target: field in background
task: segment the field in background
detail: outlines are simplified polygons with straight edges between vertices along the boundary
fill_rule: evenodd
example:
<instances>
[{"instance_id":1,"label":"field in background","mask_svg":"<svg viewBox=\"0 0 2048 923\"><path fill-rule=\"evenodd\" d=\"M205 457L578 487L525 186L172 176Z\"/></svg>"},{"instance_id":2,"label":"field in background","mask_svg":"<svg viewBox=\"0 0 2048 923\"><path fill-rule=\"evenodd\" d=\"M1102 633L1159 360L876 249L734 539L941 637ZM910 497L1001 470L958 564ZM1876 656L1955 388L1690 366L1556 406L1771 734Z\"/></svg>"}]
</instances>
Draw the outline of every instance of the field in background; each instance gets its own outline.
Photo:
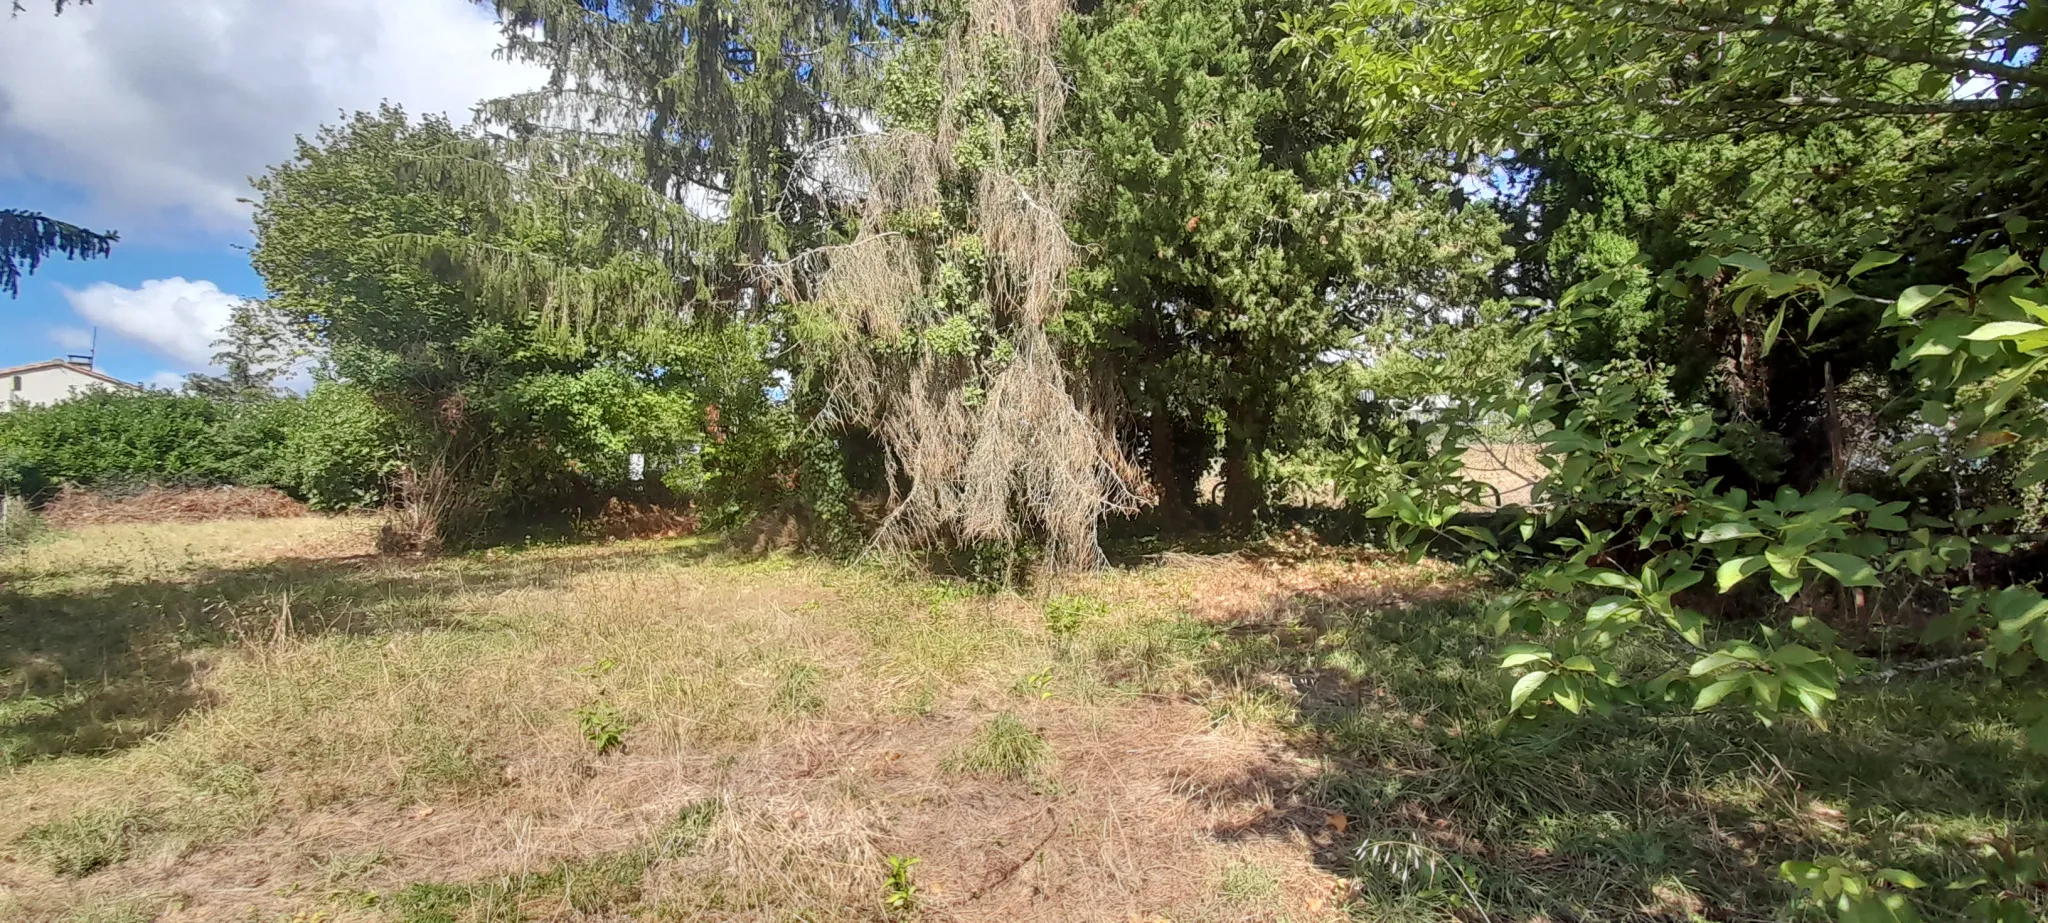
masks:
<instances>
[{"instance_id":1,"label":"field in background","mask_svg":"<svg viewBox=\"0 0 2048 923\"><path fill-rule=\"evenodd\" d=\"M922 920L1173 921L1772 919L1787 915L1778 860L1845 853L1930 873L1974 838L2047 834L2048 772L2019 751L2015 728L1979 721L1995 689L1930 674L1863 688L1826 730L1790 720L1768 730L1734 715L1634 718L1489 731L1505 699L1492 639L1455 570L1350 559L1325 552L1177 557L1077 580L1030 598L800 560L735 558L694 539L517 549L423 563L372 556L374 521L301 518L177 525L100 526L47 537L0 558L0 919L73 923L164 921Z\"/></svg>"}]
</instances>

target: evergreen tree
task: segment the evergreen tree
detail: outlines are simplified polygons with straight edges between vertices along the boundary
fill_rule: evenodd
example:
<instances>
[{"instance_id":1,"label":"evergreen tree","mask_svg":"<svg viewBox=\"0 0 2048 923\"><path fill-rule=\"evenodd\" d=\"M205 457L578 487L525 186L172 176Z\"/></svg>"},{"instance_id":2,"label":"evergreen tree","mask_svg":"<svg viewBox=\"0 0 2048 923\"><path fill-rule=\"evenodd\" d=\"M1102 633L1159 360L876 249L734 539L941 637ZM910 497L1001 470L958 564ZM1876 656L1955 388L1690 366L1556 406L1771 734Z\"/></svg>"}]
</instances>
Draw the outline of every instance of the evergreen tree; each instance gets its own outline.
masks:
<instances>
[{"instance_id":1,"label":"evergreen tree","mask_svg":"<svg viewBox=\"0 0 2048 923\"><path fill-rule=\"evenodd\" d=\"M72 259L89 259L108 256L119 235L113 232L98 233L34 212L15 210L0 210L0 289L18 298L20 281L26 275L33 274L45 259L57 254Z\"/></svg>"},{"instance_id":2,"label":"evergreen tree","mask_svg":"<svg viewBox=\"0 0 2048 923\"><path fill-rule=\"evenodd\" d=\"M0 290L5 290L12 297L18 297L21 278L37 271L43 260L53 255L61 255L71 259L89 259L109 256L119 236L113 231L98 233L34 212L0 208ZM54 0L54 11L60 15L73 0ZM26 10L19 0L15 0L11 5L12 15L18 15ZM92 0L74 0L80 5L90 4Z\"/></svg>"},{"instance_id":3,"label":"evergreen tree","mask_svg":"<svg viewBox=\"0 0 2048 923\"><path fill-rule=\"evenodd\" d=\"M1499 222L1485 209L1465 209L1445 167L1367 143L1357 131L1357 111L1342 93L1314 80L1295 56L1275 53L1285 19L1308 6L1219 0L1162 0L1098 13L1077 32L1068 59L1078 89L1069 108L1069 137L1091 154L1091 176L1078 224L1090 257L1080 279L1097 341L1118 366L1132 406L1147 418L1142 437L1155 486L1170 510L1184 506L1212 456L1212 426L1220 429L1225 500L1231 520L1245 526L1265 503L1268 456L1301 446L1304 435L1284 425L1304 405L1329 399L1329 375L1362 329L1385 315L1471 307L1499 257Z\"/></svg>"}]
</instances>

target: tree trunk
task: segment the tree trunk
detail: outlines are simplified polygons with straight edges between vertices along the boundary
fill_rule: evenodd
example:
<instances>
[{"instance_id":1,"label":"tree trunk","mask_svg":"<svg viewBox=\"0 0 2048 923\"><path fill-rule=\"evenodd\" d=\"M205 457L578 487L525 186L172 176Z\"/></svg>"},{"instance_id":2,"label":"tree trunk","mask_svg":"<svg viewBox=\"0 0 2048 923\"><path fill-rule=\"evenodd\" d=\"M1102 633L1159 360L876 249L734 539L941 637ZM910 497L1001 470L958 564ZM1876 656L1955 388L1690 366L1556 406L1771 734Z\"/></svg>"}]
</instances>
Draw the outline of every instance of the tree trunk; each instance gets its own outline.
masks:
<instances>
[{"instance_id":1,"label":"tree trunk","mask_svg":"<svg viewBox=\"0 0 2048 923\"><path fill-rule=\"evenodd\" d=\"M1148 447L1149 477L1158 496L1158 508L1163 519L1169 524L1178 525L1186 523L1192 511L1192 485L1187 483L1179 463L1179 446L1175 422L1162 406L1151 411Z\"/></svg>"},{"instance_id":2,"label":"tree trunk","mask_svg":"<svg viewBox=\"0 0 2048 923\"><path fill-rule=\"evenodd\" d=\"M1264 486L1259 480L1255 464L1260 444L1260 427L1244 419L1244 415L1232 415L1226 432L1222 473L1226 522L1232 529L1247 530L1255 526L1257 515L1265 506Z\"/></svg>"}]
</instances>

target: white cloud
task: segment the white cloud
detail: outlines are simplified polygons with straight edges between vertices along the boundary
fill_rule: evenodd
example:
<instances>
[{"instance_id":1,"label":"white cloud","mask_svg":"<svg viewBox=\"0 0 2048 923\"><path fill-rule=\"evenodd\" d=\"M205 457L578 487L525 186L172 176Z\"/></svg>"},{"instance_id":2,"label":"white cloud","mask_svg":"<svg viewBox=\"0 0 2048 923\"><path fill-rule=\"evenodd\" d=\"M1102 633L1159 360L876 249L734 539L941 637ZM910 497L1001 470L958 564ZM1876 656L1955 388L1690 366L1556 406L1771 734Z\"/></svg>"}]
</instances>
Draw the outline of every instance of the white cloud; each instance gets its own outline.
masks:
<instances>
[{"instance_id":1,"label":"white cloud","mask_svg":"<svg viewBox=\"0 0 2048 923\"><path fill-rule=\"evenodd\" d=\"M538 86L540 71L492 59L499 32L485 10L466 0L102 0L55 18L40 10L0 22L0 177L26 177L82 186L92 198L86 214L72 219L122 229L132 240L183 227L229 232L246 226L247 178L290 156L295 136L387 99L417 113L445 112L462 123L477 100Z\"/></svg>"},{"instance_id":2,"label":"white cloud","mask_svg":"<svg viewBox=\"0 0 2048 923\"><path fill-rule=\"evenodd\" d=\"M208 367L215 351L212 345L229 321L232 310L243 298L221 291L215 283L174 278L147 281L134 290L101 282L81 290L64 290L65 297L82 318L196 370Z\"/></svg>"},{"instance_id":3,"label":"white cloud","mask_svg":"<svg viewBox=\"0 0 2048 923\"><path fill-rule=\"evenodd\" d=\"M177 391L183 388L185 381L185 376L169 370L160 370L145 380L144 384L152 388Z\"/></svg>"},{"instance_id":4,"label":"white cloud","mask_svg":"<svg viewBox=\"0 0 2048 923\"><path fill-rule=\"evenodd\" d=\"M93 347L93 334L88 330L82 328L69 326L52 327L48 332L50 339L61 349L75 353L81 353Z\"/></svg>"}]
</instances>

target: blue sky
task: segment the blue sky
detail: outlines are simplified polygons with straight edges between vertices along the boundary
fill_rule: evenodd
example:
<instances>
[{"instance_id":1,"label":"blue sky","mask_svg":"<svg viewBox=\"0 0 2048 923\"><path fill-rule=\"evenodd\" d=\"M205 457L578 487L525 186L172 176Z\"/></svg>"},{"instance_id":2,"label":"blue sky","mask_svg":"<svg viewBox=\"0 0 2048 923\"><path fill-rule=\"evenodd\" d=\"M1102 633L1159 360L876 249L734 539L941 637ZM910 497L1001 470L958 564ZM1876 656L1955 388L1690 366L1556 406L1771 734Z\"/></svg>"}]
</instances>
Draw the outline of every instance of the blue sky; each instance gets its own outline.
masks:
<instances>
[{"instance_id":1,"label":"blue sky","mask_svg":"<svg viewBox=\"0 0 2048 923\"><path fill-rule=\"evenodd\" d=\"M0 298L0 367L33 362L81 350L97 325L101 369L130 381L166 384L206 367L218 326L239 298L263 295L262 281L249 267L248 178L289 157L296 136L388 98L414 112L446 112L461 122L477 100L537 86L541 75L532 68L494 60L498 29L486 11L467 0L101 0L52 18L41 3L11 21L0 14L0 207L30 209L123 236L109 260L49 263L23 283L19 299Z\"/></svg>"}]
</instances>

